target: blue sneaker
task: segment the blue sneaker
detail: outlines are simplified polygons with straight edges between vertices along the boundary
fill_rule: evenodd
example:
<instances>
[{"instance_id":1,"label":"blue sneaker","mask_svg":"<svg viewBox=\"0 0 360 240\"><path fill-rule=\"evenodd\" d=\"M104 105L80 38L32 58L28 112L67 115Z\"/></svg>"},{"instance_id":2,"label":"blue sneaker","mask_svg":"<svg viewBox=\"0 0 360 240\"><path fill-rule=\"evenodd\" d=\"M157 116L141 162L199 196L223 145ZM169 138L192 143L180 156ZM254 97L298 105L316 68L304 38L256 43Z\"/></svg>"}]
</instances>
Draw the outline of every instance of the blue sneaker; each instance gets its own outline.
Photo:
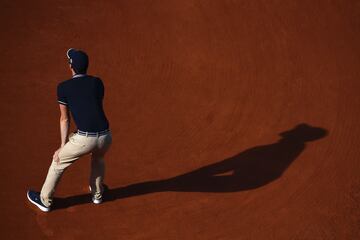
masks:
<instances>
[{"instance_id":1,"label":"blue sneaker","mask_svg":"<svg viewBox=\"0 0 360 240\"><path fill-rule=\"evenodd\" d=\"M42 202L40 197L40 193L39 192L31 191L33 190L28 190L27 193L27 197L29 201L35 205L42 211L46 212L50 211L50 207L45 206Z\"/></svg>"}]
</instances>

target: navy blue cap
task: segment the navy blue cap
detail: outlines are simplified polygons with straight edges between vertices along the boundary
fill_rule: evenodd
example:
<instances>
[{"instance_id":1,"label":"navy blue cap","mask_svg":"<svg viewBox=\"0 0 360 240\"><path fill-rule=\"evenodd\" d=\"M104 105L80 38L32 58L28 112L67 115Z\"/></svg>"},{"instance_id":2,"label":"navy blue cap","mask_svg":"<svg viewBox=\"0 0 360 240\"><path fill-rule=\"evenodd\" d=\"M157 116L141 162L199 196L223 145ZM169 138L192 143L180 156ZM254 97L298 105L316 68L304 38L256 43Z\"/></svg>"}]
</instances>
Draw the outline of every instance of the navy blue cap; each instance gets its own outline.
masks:
<instances>
[{"instance_id":1,"label":"navy blue cap","mask_svg":"<svg viewBox=\"0 0 360 240\"><path fill-rule=\"evenodd\" d=\"M69 62L76 73L86 73L88 66L88 61L89 63L88 56L84 51L75 49L74 48L70 48L67 52L67 56L69 60Z\"/></svg>"}]
</instances>

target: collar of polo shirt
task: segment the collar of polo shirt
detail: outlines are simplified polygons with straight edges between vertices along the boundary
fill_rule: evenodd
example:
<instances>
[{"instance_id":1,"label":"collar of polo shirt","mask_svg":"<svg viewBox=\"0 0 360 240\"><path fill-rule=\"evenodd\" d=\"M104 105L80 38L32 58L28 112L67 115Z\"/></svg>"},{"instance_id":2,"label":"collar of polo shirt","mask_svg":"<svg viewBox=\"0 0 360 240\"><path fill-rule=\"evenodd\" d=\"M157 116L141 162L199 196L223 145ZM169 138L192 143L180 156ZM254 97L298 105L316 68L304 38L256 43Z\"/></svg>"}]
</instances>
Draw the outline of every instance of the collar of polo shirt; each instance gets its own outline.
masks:
<instances>
[{"instance_id":1,"label":"collar of polo shirt","mask_svg":"<svg viewBox=\"0 0 360 240\"><path fill-rule=\"evenodd\" d=\"M75 74L75 76L74 74L72 78L76 78L86 76L86 74Z\"/></svg>"}]
</instances>

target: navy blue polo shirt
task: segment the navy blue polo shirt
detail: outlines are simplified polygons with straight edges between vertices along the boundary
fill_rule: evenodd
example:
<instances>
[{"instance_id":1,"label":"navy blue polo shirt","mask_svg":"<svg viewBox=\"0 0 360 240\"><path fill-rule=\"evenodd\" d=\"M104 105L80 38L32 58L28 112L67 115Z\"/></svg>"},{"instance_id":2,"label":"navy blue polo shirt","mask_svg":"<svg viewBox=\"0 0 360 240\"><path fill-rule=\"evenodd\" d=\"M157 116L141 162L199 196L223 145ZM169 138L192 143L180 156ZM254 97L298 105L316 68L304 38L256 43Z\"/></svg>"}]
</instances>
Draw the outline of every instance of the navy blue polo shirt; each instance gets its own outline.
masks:
<instances>
[{"instance_id":1,"label":"navy blue polo shirt","mask_svg":"<svg viewBox=\"0 0 360 240\"><path fill-rule=\"evenodd\" d=\"M57 89L58 103L68 106L76 125L79 130L87 132L97 132L105 130L109 128L109 123L106 117L103 109L104 87L102 80L100 78L82 74L75 74L73 78L62 82L58 84Z\"/></svg>"}]
</instances>

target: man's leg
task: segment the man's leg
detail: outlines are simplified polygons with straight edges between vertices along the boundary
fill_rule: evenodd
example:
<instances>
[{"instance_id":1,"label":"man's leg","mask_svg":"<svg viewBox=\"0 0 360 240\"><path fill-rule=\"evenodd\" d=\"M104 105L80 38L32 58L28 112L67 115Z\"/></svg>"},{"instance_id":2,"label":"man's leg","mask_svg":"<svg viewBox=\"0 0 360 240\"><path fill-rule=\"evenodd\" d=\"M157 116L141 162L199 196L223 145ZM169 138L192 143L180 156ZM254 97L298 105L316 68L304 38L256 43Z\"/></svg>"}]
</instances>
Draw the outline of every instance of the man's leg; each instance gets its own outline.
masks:
<instances>
[{"instance_id":1,"label":"man's leg","mask_svg":"<svg viewBox=\"0 0 360 240\"><path fill-rule=\"evenodd\" d=\"M81 136L77 135L73 136L69 137L69 140L60 151L58 157L59 155L59 162L52 161L46 179L44 183L40 194L41 200L45 206L50 207L52 203L52 197L55 191L57 185L64 171L68 167L83 155L90 153L95 144ZM88 139L91 140L91 138Z\"/></svg>"},{"instance_id":2,"label":"man's leg","mask_svg":"<svg viewBox=\"0 0 360 240\"><path fill-rule=\"evenodd\" d=\"M91 155L92 155L91 160L91 167L90 180L89 184L91 188L91 191L93 196L93 200L98 200L102 198L103 188L103 182L105 171L105 165L104 158L105 154L108 150L112 142L112 138L110 132L108 135L104 135L99 137L98 140L97 148L94 149Z\"/></svg>"},{"instance_id":3,"label":"man's leg","mask_svg":"<svg viewBox=\"0 0 360 240\"><path fill-rule=\"evenodd\" d=\"M91 191L95 199L100 199L102 198L103 188L103 182L105 171L105 169L104 154L92 153L91 160L91 164L90 183Z\"/></svg>"}]
</instances>

